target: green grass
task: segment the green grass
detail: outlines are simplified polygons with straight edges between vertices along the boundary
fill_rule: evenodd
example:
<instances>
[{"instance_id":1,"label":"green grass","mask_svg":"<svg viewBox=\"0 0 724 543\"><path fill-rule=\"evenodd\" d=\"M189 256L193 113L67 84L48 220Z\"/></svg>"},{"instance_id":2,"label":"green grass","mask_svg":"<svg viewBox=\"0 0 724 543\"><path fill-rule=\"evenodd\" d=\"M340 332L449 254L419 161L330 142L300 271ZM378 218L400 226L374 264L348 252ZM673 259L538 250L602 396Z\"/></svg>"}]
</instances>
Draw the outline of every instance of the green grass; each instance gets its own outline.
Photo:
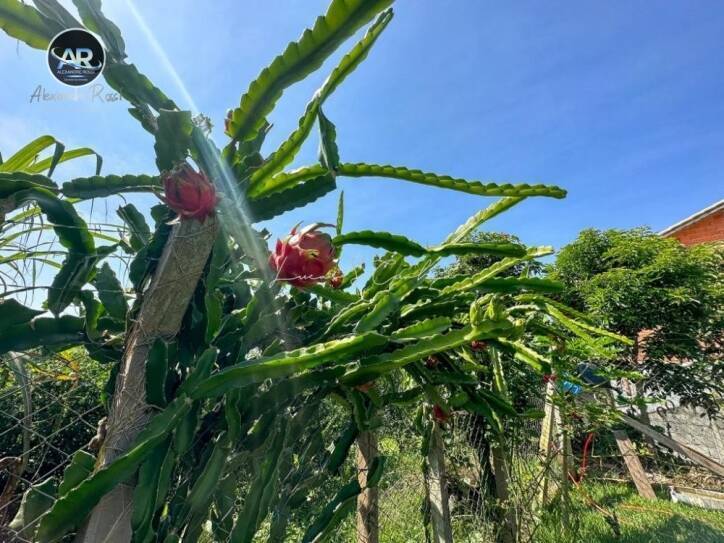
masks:
<instances>
[{"instance_id":1,"label":"green grass","mask_svg":"<svg viewBox=\"0 0 724 543\"><path fill-rule=\"evenodd\" d=\"M536 543L615 543L724 543L724 512L708 510L670 502L663 493L660 500L650 501L639 497L634 488L621 484L586 483L584 489L595 503L607 510L615 512L622 535L618 539L602 514L593 508L585 498L584 493L577 489L572 492L572 509L569 515L569 528L565 530L557 507L544 515L535 537Z\"/></svg>"}]
</instances>

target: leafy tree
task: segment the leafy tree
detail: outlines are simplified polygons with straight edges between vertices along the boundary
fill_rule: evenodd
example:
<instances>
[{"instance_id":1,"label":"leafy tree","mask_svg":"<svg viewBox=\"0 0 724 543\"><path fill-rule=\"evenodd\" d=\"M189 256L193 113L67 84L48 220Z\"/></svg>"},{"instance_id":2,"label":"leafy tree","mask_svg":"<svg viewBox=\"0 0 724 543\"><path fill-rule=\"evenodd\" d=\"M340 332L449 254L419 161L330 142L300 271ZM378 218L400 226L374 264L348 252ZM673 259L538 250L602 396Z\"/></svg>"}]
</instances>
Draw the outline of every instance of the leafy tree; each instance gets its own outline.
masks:
<instances>
[{"instance_id":1,"label":"leafy tree","mask_svg":"<svg viewBox=\"0 0 724 543\"><path fill-rule=\"evenodd\" d=\"M722 345L724 286L722 264L724 254L721 244L709 244L686 247L674 239L660 237L644 227L630 230L583 230L576 240L561 250L555 263L551 268L551 277L565 284L565 291L560 295L563 301L595 318L599 324L635 340L635 344L622 352L620 363L631 369L644 371L643 390L659 395L676 394L684 404L702 407L711 415L718 412L724 390L724 365L722 361Z\"/></svg>"}]
</instances>

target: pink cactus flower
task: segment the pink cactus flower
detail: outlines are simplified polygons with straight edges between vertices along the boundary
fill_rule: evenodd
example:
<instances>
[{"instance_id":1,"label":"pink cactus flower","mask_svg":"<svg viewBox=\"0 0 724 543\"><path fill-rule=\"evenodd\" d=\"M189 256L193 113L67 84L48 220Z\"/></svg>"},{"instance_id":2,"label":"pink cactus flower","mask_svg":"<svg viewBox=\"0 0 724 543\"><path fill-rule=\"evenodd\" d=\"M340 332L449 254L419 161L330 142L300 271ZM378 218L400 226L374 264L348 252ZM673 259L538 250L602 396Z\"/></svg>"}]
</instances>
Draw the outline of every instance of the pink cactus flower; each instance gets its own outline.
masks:
<instances>
[{"instance_id":1,"label":"pink cactus flower","mask_svg":"<svg viewBox=\"0 0 724 543\"><path fill-rule=\"evenodd\" d=\"M369 382L358 385L357 384L354 388L359 391L364 393L368 393L373 387L374 389L374 380Z\"/></svg>"},{"instance_id":2,"label":"pink cactus flower","mask_svg":"<svg viewBox=\"0 0 724 543\"><path fill-rule=\"evenodd\" d=\"M170 171L162 173L162 178L165 194L165 201L169 207L175 211L181 219L194 219L203 222L214 213L214 209L218 200L214 186L203 172L197 172L186 162L180 164Z\"/></svg>"},{"instance_id":3,"label":"pink cactus flower","mask_svg":"<svg viewBox=\"0 0 724 543\"><path fill-rule=\"evenodd\" d=\"M337 289L341 288L344 280L344 277L341 270L337 269L328 279L328 283L331 288Z\"/></svg>"},{"instance_id":4,"label":"pink cactus flower","mask_svg":"<svg viewBox=\"0 0 724 543\"><path fill-rule=\"evenodd\" d=\"M331 225L321 224L312 224L298 231L296 226L284 240L277 240L275 249L269 258L269 264L276 273L279 280L285 281L296 287L302 288L323 281L330 270L336 267L335 258L336 252L330 236L318 229Z\"/></svg>"},{"instance_id":5,"label":"pink cactus flower","mask_svg":"<svg viewBox=\"0 0 724 543\"><path fill-rule=\"evenodd\" d=\"M450 418L450 414L448 413L441 407L436 403L433 407L433 417L435 421L442 424L446 422Z\"/></svg>"}]
</instances>

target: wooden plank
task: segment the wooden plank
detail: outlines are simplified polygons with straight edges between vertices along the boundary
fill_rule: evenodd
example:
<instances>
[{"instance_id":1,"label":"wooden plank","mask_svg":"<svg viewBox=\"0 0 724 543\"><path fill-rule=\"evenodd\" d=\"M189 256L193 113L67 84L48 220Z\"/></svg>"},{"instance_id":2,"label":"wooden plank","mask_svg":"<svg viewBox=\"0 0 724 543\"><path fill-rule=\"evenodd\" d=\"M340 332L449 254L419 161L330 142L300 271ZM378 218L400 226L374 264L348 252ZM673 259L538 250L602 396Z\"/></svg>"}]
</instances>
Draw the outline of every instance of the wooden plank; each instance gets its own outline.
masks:
<instances>
[{"instance_id":1,"label":"wooden plank","mask_svg":"<svg viewBox=\"0 0 724 543\"><path fill-rule=\"evenodd\" d=\"M633 445L625 431L619 430L615 430L613 433L620 451L633 481L640 495L645 498L650 499L656 499L656 496L641 463Z\"/></svg>"},{"instance_id":2,"label":"wooden plank","mask_svg":"<svg viewBox=\"0 0 724 543\"><path fill-rule=\"evenodd\" d=\"M554 392L554 385L550 380L546 387L544 412L544 416L541 433L539 441L539 451L542 456L547 459L550 453L555 425L555 407L552 401L552 396Z\"/></svg>"},{"instance_id":3,"label":"wooden plank","mask_svg":"<svg viewBox=\"0 0 724 543\"><path fill-rule=\"evenodd\" d=\"M431 512L432 532L432 543L452 543L452 532L444 457L444 446L438 424L434 422L429 446L428 457L427 483L428 497Z\"/></svg>"},{"instance_id":4,"label":"wooden plank","mask_svg":"<svg viewBox=\"0 0 724 543\"><path fill-rule=\"evenodd\" d=\"M372 431L362 431L357 438L357 459L358 481L363 490L357 498L357 543L379 543L379 497L377 488L366 488L368 472L374 459L378 453L378 446L376 436Z\"/></svg>"},{"instance_id":5,"label":"wooden plank","mask_svg":"<svg viewBox=\"0 0 724 543\"><path fill-rule=\"evenodd\" d=\"M621 414L623 421L631 427L661 444L684 456L699 465L711 471L721 477L724 477L724 466L709 457L674 440L656 431L652 428L625 414Z\"/></svg>"},{"instance_id":6,"label":"wooden plank","mask_svg":"<svg viewBox=\"0 0 724 543\"><path fill-rule=\"evenodd\" d=\"M544 505L548 503L551 498L557 491L557 483L550 476L551 470L553 470L553 450L554 438L556 430L557 410L552 401L552 397L554 393L554 382L548 381L546 388L546 398L544 410L544 416L539 443L539 454L543 469L541 489L539 496L540 503Z\"/></svg>"}]
</instances>

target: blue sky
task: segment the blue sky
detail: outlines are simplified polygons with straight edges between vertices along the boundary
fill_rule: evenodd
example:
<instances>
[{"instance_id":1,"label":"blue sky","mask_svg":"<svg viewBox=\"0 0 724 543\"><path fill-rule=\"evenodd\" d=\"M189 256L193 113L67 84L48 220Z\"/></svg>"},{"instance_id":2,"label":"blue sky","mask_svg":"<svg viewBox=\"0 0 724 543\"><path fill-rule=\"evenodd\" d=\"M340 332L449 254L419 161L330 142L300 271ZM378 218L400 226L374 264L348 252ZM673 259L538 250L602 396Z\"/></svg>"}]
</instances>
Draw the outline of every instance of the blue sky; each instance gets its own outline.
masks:
<instances>
[{"instance_id":1,"label":"blue sky","mask_svg":"<svg viewBox=\"0 0 724 543\"><path fill-rule=\"evenodd\" d=\"M544 2L430 1L397 1L396 16L367 59L329 99L324 112L336 124L342 160L389 163L483 181L555 183L569 189L566 200L531 199L488 224L488 228L517 234L525 243L564 246L584 227L619 228L647 225L658 230L720 199L724 190L724 64L722 60L724 9L717 1ZM251 79L326 8L326 0L224 1L204 2L157 0L137 3L137 9L182 80L197 107L216 121L215 139L223 145L222 120L227 108L235 106ZM5 157L29 139L48 132L71 146L91 146L105 158L104 173L155 172L152 141L120 103L54 102L28 103L37 84L52 92L66 91L50 77L41 52L19 45L4 35L0 37L0 64L4 76L0 91L0 149ZM346 229L387 230L433 244L491 200L392 180L342 179L339 184L346 194ZM130 60L184 106L182 93L124 0L105 0L105 12L123 28ZM286 92L271 120L275 127L265 149L272 150L295 126L304 106L351 41L313 76ZM281 236L296 222L335 221L336 192L302 211L291 213L265 226ZM58 179L93 173L92 159L59 168ZM296 166L316 161L316 136L295 161ZM94 219L113 218L116 202L94 207ZM370 253L357 249L346 253L346 267L367 259ZM133 199L147 206L151 197Z\"/></svg>"}]
</instances>

